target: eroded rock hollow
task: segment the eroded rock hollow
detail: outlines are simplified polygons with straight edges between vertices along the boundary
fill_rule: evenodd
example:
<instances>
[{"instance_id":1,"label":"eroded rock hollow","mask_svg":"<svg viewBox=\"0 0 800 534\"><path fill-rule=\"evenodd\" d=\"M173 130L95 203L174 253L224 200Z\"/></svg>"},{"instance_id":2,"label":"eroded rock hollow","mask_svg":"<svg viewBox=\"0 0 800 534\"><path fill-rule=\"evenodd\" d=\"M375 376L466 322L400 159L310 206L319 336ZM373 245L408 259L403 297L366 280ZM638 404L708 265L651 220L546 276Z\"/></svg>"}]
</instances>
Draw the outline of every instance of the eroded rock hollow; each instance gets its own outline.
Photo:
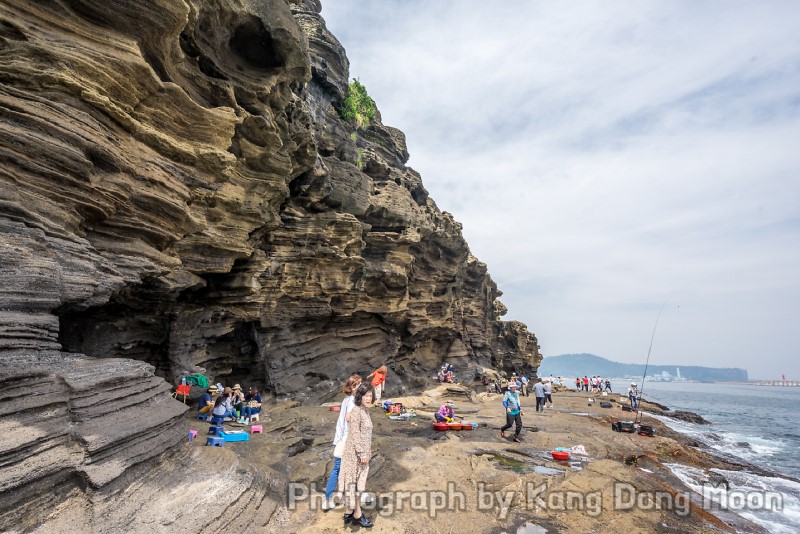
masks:
<instances>
[{"instance_id":1,"label":"eroded rock hollow","mask_svg":"<svg viewBox=\"0 0 800 534\"><path fill-rule=\"evenodd\" d=\"M0 6L0 387L2 513L0 529L8 527L19 507L49 506L35 498L44 486L64 493L102 487L144 462L156 460L182 437L173 425L186 408L169 397L170 386L181 375L200 371L215 380L260 384L271 397L313 401L330 400L344 376L387 363L398 388L419 390L444 361L452 362L468 378L478 366L535 371L540 360L536 338L521 323L500 321L504 308L486 266L471 255L458 223L430 199L419 174L409 167L404 134L377 119L362 129L343 121L338 111L348 89L349 65L343 48L325 26L318 0L53 0L4 0Z\"/></svg>"}]
</instances>

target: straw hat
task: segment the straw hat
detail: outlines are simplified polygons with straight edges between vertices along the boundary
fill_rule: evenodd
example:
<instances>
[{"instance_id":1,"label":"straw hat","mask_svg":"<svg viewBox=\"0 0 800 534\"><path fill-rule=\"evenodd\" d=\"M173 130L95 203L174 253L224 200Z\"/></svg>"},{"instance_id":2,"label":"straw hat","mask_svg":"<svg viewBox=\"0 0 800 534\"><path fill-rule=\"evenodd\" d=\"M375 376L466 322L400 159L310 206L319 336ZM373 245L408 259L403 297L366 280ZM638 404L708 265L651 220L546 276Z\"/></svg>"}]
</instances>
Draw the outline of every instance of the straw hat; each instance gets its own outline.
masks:
<instances>
[{"instance_id":1,"label":"straw hat","mask_svg":"<svg viewBox=\"0 0 800 534\"><path fill-rule=\"evenodd\" d=\"M208 388L208 392L212 393L217 393L217 391L218 391L216 386L212 384Z\"/></svg>"}]
</instances>

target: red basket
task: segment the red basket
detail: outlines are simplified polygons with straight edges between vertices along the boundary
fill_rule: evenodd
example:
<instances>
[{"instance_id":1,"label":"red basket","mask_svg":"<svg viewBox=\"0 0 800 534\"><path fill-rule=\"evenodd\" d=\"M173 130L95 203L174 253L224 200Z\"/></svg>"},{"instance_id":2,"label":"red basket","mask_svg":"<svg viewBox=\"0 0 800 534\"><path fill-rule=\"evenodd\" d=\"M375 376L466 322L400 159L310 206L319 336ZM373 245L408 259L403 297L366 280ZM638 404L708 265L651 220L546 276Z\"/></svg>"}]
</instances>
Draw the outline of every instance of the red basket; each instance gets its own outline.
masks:
<instances>
[{"instance_id":1,"label":"red basket","mask_svg":"<svg viewBox=\"0 0 800 534\"><path fill-rule=\"evenodd\" d=\"M447 431L449 427L447 422L436 422L433 425L436 431Z\"/></svg>"},{"instance_id":2,"label":"red basket","mask_svg":"<svg viewBox=\"0 0 800 534\"><path fill-rule=\"evenodd\" d=\"M569 452L563 451L552 451L551 454L554 460L560 461L564 461L569 460Z\"/></svg>"}]
</instances>

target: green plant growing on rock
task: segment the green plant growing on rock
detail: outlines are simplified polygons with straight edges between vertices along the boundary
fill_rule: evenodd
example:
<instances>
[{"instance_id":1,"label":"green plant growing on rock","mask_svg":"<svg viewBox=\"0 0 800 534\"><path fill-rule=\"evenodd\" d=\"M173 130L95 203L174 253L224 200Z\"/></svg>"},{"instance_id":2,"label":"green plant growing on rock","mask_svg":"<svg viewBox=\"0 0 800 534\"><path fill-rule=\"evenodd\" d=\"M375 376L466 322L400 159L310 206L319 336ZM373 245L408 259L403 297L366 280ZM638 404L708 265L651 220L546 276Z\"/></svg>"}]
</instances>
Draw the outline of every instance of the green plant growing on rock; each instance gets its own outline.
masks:
<instances>
[{"instance_id":1,"label":"green plant growing on rock","mask_svg":"<svg viewBox=\"0 0 800 534\"><path fill-rule=\"evenodd\" d=\"M364 166L363 159L363 150L360 148L356 148L357 156L356 165L359 170L362 170Z\"/></svg>"},{"instance_id":2,"label":"green plant growing on rock","mask_svg":"<svg viewBox=\"0 0 800 534\"><path fill-rule=\"evenodd\" d=\"M360 129L366 126L375 119L377 109L374 101L368 94L366 88L360 83L358 79L354 79L348 86L348 93L341 106L340 111L342 118L353 125L358 129Z\"/></svg>"}]
</instances>

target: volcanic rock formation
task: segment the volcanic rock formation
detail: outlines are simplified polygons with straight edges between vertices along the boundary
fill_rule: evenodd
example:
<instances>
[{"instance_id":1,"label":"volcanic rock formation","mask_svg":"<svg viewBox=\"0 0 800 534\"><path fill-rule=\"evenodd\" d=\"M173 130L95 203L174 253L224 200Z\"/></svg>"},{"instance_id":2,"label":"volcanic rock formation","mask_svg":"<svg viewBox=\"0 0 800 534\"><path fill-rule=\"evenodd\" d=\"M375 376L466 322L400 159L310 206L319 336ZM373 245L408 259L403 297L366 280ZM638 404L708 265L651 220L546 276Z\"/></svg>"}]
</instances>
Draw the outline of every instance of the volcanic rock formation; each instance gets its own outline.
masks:
<instances>
[{"instance_id":1,"label":"volcanic rock formation","mask_svg":"<svg viewBox=\"0 0 800 534\"><path fill-rule=\"evenodd\" d=\"M339 42L326 30L318 0L202 0L135 2L128 0L5 0L0 7L0 374L3 442L0 446L1 530L10 524L16 506L48 506L34 499L44 487L56 487L61 494L104 486L134 466L158 457L181 438L172 426L186 408L169 398L169 384L185 373L201 372L215 380L260 384L274 398L328 400L346 375L388 363L396 386L419 391L444 360L452 363L468 378L481 366L535 372L540 360L536 338L520 323L499 321L505 310L485 265L471 255L458 223L429 198L418 173L405 165L409 157L403 133L376 120L361 130L342 120L338 110L348 91L349 63Z\"/></svg>"}]
</instances>

